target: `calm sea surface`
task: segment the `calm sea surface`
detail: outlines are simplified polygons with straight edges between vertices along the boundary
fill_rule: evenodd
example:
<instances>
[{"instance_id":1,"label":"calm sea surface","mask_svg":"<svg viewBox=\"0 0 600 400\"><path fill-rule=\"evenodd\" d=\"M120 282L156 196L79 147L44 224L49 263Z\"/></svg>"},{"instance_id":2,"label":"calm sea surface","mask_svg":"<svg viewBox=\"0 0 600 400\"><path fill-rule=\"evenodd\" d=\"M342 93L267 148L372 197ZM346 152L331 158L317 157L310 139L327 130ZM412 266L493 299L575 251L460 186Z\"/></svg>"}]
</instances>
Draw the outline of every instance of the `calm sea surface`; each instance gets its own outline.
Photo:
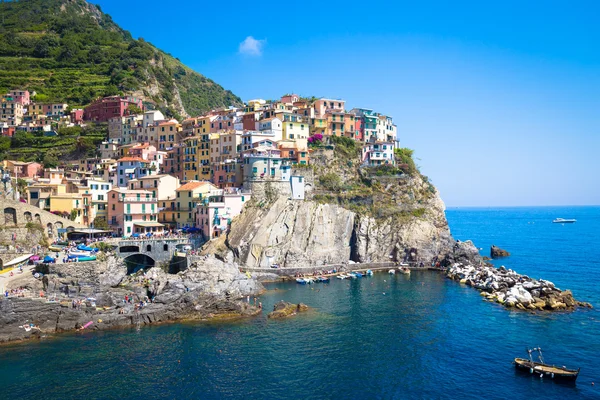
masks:
<instances>
[{"instance_id":1,"label":"calm sea surface","mask_svg":"<svg viewBox=\"0 0 600 400\"><path fill-rule=\"evenodd\" d=\"M295 284L271 284L262 299L265 315L245 322L212 324L200 323L178 324L77 335L62 335L40 341L0 347L0 392L5 399L27 398L56 399L84 398L147 399L159 398L238 399L402 399L413 398L440 399L600 398L600 313L597 309L566 314L535 315L509 311L482 300L477 291L448 280L433 272L414 272L410 277L380 273L371 278L302 286ZM500 263L527 275L549 279L562 289L572 289L576 297L600 307L600 207L552 208L450 209L447 214L454 237L463 240L472 239L485 255L493 243L512 253ZM524 356L527 345L543 347L547 361L582 368L577 384L571 386L516 373L510 361L517 356ZM266 312L280 299L308 304L316 310L284 321L267 321ZM558 225L550 222L557 217L578 219L576 224Z\"/></svg>"}]
</instances>

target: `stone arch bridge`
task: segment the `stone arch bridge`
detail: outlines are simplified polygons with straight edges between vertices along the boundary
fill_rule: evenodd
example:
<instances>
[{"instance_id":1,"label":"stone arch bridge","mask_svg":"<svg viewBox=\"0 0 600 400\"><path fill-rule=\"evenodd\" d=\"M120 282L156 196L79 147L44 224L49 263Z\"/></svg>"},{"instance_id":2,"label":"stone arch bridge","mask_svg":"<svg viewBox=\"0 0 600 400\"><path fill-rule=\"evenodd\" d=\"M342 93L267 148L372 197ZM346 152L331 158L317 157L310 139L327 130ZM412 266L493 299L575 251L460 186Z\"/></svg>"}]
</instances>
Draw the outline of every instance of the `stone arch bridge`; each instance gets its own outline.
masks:
<instances>
[{"instance_id":1,"label":"stone arch bridge","mask_svg":"<svg viewBox=\"0 0 600 400\"><path fill-rule=\"evenodd\" d=\"M152 259L156 265L167 263L171 261L175 255L175 253L178 249L177 246L191 245L191 241L186 238L149 238L147 239L130 239L118 241L118 246L116 250L118 256L125 259L135 256L140 255L146 256Z\"/></svg>"},{"instance_id":2,"label":"stone arch bridge","mask_svg":"<svg viewBox=\"0 0 600 400\"><path fill-rule=\"evenodd\" d=\"M87 228L85 225L77 223L34 206L7 198L0 198L0 224L1 228L25 228L28 223L33 223L41 225L44 229L44 234L51 239L58 238L58 229L68 229Z\"/></svg>"}]
</instances>

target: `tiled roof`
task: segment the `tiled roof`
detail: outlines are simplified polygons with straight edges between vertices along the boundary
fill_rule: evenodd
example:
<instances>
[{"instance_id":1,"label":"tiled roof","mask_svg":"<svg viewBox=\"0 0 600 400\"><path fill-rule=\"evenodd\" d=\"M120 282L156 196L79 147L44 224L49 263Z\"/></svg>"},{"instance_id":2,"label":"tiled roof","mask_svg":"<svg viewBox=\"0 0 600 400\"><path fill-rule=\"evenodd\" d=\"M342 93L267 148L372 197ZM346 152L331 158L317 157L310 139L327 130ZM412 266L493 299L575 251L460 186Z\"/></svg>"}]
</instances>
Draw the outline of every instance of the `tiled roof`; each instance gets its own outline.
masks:
<instances>
[{"instance_id":1,"label":"tiled roof","mask_svg":"<svg viewBox=\"0 0 600 400\"><path fill-rule=\"evenodd\" d=\"M178 191L186 191L193 190L204 185L210 184L210 182L202 181L203 182L195 181L190 181L184 185L175 190Z\"/></svg>"}]
</instances>

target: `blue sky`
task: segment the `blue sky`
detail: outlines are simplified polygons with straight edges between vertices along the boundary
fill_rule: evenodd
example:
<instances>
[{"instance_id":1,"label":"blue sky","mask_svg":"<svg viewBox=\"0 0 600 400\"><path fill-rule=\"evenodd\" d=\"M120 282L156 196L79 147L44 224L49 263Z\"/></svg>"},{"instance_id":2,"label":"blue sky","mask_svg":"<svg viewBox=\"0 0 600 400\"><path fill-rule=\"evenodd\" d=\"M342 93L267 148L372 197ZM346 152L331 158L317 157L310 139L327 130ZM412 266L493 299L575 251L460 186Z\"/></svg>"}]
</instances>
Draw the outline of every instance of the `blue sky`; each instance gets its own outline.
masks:
<instances>
[{"instance_id":1,"label":"blue sky","mask_svg":"<svg viewBox=\"0 0 600 400\"><path fill-rule=\"evenodd\" d=\"M579 1L501 2L462 1L380 2L237 2L215 3L181 0L171 7L162 1L128 2L109 0L95 0L124 28L179 58L184 63L247 100L253 98L276 98L287 92L346 99L348 107L368 107L394 117L402 146L413 148L423 173L431 178L448 206L581 205L600 204L600 27L596 20L600 12L600 3Z\"/></svg>"}]
</instances>

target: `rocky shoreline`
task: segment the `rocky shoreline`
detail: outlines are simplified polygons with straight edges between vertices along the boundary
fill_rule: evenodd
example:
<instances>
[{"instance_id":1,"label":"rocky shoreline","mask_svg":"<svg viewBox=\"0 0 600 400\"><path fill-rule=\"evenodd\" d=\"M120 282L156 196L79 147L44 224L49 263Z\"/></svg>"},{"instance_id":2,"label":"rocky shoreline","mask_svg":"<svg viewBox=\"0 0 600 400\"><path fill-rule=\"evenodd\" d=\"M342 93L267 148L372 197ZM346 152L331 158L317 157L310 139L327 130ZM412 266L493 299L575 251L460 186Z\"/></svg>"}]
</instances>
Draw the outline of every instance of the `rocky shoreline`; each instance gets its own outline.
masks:
<instances>
[{"instance_id":1,"label":"rocky shoreline","mask_svg":"<svg viewBox=\"0 0 600 400\"><path fill-rule=\"evenodd\" d=\"M525 275L521 275L510 269L504 267L496 268L488 264L482 263L478 266L461 263L454 263L446 269L445 275L449 278L455 280L479 290L482 296L489 300L503 305L508 308L513 308L525 311L572 311L579 307L592 308L590 303L578 301L574 298L570 290L560 290L552 282L541 279L537 280Z\"/></svg>"},{"instance_id":2,"label":"rocky shoreline","mask_svg":"<svg viewBox=\"0 0 600 400\"><path fill-rule=\"evenodd\" d=\"M41 279L36 279L32 275L24 276L12 284L31 294L45 293L44 297L3 297L0 301L0 343L32 339L43 335L80 330L104 330L122 327L153 324L187 320L228 319L256 315L260 310L242 299L259 294L264 289L260 283L243 274L232 264L210 257L191 257L189 269L177 274L169 274L158 268L151 268L144 273L127 275L127 269L121 260L112 257L106 263L77 263L52 266L52 270Z\"/></svg>"}]
</instances>

